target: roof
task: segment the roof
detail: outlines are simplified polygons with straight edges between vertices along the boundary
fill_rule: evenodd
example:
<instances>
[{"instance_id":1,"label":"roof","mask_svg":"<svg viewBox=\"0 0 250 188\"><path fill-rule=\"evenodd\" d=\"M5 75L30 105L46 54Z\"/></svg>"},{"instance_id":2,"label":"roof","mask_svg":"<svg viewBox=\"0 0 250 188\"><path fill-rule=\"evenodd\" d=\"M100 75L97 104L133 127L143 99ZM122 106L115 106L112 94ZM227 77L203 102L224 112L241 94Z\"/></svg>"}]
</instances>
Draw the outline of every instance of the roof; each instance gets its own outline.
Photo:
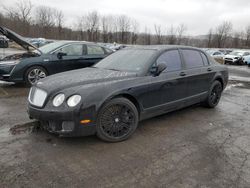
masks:
<instances>
[{"instance_id":1,"label":"roof","mask_svg":"<svg viewBox=\"0 0 250 188\"><path fill-rule=\"evenodd\" d=\"M169 49L174 48L188 48L193 49L197 49L201 50L198 48L188 46L178 45L136 45L132 47L128 47L125 49L135 49L133 48L141 49L156 50L160 51Z\"/></svg>"}]
</instances>

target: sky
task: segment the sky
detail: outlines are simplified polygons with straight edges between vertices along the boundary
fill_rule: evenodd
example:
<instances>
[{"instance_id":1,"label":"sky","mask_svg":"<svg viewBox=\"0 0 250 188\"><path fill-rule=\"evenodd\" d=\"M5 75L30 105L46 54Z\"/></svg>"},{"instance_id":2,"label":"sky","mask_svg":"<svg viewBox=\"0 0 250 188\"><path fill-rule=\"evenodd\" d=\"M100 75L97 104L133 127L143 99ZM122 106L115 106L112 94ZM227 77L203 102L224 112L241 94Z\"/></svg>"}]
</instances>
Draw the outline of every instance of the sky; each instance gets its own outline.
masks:
<instances>
[{"instance_id":1,"label":"sky","mask_svg":"<svg viewBox=\"0 0 250 188\"><path fill-rule=\"evenodd\" d=\"M94 10L106 15L113 14L117 15L122 14L126 15L134 19L139 23L140 31L144 30L145 26L150 28L151 32L154 33L154 25L161 25L166 30L172 26L170 25L176 26L184 23L187 29L186 34L193 35L200 35L207 34L210 28L214 28L224 21L231 21L235 31L243 31L247 25L250 24L250 0L121 0L47 0L30 0L36 6L43 5L48 6L62 10L64 14L67 26L72 26L75 24L78 17ZM9 6L14 5L17 0L1 0L0 5Z\"/></svg>"}]
</instances>

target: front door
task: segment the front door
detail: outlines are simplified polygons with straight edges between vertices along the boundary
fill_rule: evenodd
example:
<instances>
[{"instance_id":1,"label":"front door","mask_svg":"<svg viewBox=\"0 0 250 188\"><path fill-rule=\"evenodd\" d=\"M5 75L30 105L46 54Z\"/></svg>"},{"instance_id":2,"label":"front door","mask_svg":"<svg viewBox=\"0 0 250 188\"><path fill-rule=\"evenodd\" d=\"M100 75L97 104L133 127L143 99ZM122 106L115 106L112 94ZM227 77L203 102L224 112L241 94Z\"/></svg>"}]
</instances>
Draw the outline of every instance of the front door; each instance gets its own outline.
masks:
<instances>
[{"instance_id":1,"label":"front door","mask_svg":"<svg viewBox=\"0 0 250 188\"><path fill-rule=\"evenodd\" d=\"M165 71L164 71L158 76L152 77L151 82L149 86L148 97L148 101L146 107L150 109L151 108L157 108L161 111L170 110L176 107L177 103L187 96L187 91L186 82L185 77L181 76L183 66L178 49L173 49L175 50L169 50L165 52L160 55L156 62L156 65L160 63L165 63L167 67Z\"/></svg>"}]
</instances>

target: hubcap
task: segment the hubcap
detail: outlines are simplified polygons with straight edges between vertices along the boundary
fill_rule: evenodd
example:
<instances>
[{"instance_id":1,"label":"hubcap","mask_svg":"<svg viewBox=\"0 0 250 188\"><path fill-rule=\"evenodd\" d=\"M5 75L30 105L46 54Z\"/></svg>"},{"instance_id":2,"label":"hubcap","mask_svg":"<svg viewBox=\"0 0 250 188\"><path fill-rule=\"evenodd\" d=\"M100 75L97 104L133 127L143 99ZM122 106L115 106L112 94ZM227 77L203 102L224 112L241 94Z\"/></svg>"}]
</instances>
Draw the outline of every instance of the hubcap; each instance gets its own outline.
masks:
<instances>
[{"instance_id":1,"label":"hubcap","mask_svg":"<svg viewBox=\"0 0 250 188\"><path fill-rule=\"evenodd\" d=\"M28 79L29 83L34 84L39 80L46 77L47 76L45 72L43 70L36 68L38 69L34 69L30 71L28 75Z\"/></svg>"},{"instance_id":2,"label":"hubcap","mask_svg":"<svg viewBox=\"0 0 250 188\"><path fill-rule=\"evenodd\" d=\"M133 126L135 122L135 115L134 113L129 106L125 105L118 104L114 104L106 108L105 111L101 114L100 115L100 122L101 128L107 135L111 137L120 138L126 136L129 132Z\"/></svg>"}]
</instances>

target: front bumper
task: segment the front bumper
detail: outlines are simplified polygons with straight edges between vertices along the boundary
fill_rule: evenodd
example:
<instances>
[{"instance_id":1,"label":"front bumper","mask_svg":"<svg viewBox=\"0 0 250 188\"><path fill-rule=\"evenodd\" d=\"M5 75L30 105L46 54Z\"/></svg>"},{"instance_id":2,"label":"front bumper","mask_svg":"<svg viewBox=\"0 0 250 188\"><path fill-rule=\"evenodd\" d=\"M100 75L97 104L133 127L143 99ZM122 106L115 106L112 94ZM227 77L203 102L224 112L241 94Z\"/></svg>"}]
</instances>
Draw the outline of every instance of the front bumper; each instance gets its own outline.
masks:
<instances>
[{"instance_id":1,"label":"front bumper","mask_svg":"<svg viewBox=\"0 0 250 188\"><path fill-rule=\"evenodd\" d=\"M224 59L225 63L232 64L237 64L242 62L243 61L242 58L237 59L231 58L226 58Z\"/></svg>"},{"instance_id":2,"label":"front bumper","mask_svg":"<svg viewBox=\"0 0 250 188\"><path fill-rule=\"evenodd\" d=\"M15 65L0 65L0 80L6 81L10 81L10 77L12 73L15 68Z\"/></svg>"},{"instance_id":3,"label":"front bumper","mask_svg":"<svg viewBox=\"0 0 250 188\"><path fill-rule=\"evenodd\" d=\"M37 119L46 130L52 133L59 134L57 135L68 137L81 136L85 136L94 135L96 132L96 116L95 109L96 108L92 107L86 109L76 110L66 109L68 110L57 110L57 111L49 109L40 109L29 105L28 108L28 113L31 119ZM92 120L89 123L85 124L81 124L80 121L86 119Z\"/></svg>"}]
</instances>

